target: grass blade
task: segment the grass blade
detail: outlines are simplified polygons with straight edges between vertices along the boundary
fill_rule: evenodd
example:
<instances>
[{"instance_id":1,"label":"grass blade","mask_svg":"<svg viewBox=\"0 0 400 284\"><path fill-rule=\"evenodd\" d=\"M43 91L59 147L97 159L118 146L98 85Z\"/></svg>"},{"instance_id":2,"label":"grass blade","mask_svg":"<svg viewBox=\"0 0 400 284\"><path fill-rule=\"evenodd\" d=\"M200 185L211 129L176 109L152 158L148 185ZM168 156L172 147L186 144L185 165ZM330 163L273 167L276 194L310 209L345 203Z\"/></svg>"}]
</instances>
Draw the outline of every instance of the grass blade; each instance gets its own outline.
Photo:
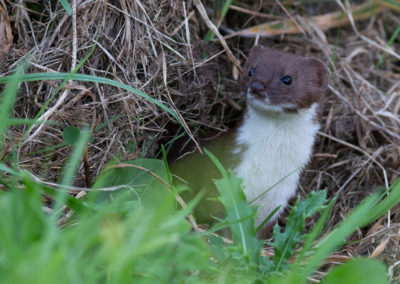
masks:
<instances>
[{"instance_id":1,"label":"grass blade","mask_svg":"<svg viewBox=\"0 0 400 284\"><path fill-rule=\"evenodd\" d=\"M324 258L328 256L333 250L344 242L346 237L353 233L361 224L365 223L366 217L371 209L375 206L379 199L378 194L374 194L369 197L360 205L335 229L332 231L323 239L318 243L315 252L308 260L307 264L303 268L293 272L295 274L300 274L304 280L315 270L316 266L317 267L323 263Z\"/></svg>"},{"instance_id":2,"label":"grass blade","mask_svg":"<svg viewBox=\"0 0 400 284\"><path fill-rule=\"evenodd\" d=\"M364 225L368 224L378 219L382 216L387 213L387 211L393 208L396 204L400 202L400 178L398 178L392 185L383 195L384 197L389 191L389 194L371 210L367 213L367 218L363 224Z\"/></svg>"},{"instance_id":3,"label":"grass blade","mask_svg":"<svg viewBox=\"0 0 400 284\"><path fill-rule=\"evenodd\" d=\"M71 7L68 2L67 0L59 0L59 1L63 7L69 15L72 15L72 11Z\"/></svg>"},{"instance_id":4,"label":"grass blade","mask_svg":"<svg viewBox=\"0 0 400 284\"><path fill-rule=\"evenodd\" d=\"M12 79L7 82L8 84L1 94L0 111L0 137L3 137L5 131L9 124L8 123L9 118L12 112L13 107L15 102L17 90L18 90L18 84L21 82L16 79ZM11 76L20 76L22 72L25 67L24 65L18 67L16 74ZM2 149L3 139L0 139L0 149Z\"/></svg>"},{"instance_id":5,"label":"grass blade","mask_svg":"<svg viewBox=\"0 0 400 284\"><path fill-rule=\"evenodd\" d=\"M90 136L90 130L86 129L81 132L81 133L78 139L74 145L73 150L66 165L64 174L60 185L70 185L72 182L81 160L84 149ZM53 215L56 221L61 213L60 210L65 203L66 197L68 194L68 192L64 190L59 190L57 195L55 199L56 203L54 207L54 212L57 212Z\"/></svg>"},{"instance_id":6,"label":"grass blade","mask_svg":"<svg viewBox=\"0 0 400 284\"><path fill-rule=\"evenodd\" d=\"M19 74L1 77L0 80L0 84L8 83L12 81L21 82L26 82L48 80L74 80L88 82L93 82L110 85L124 89L130 92L142 97L158 106L171 115L184 127L183 123L177 114L171 109L165 105L161 102L153 98L137 89L120 82L111 79L90 75L75 73L76 74L66 73L31 73L29 74Z\"/></svg>"},{"instance_id":7,"label":"grass blade","mask_svg":"<svg viewBox=\"0 0 400 284\"><path fill-rule=\"evenodd\" d=\"M224 19L227 13L232 2L232 0L226 0L226 1L219 14L220 14L217 20L216 26L219 27L222 22ZM204 37L204 42L208 42L213 40L214 36L213 32L210 30L209 30L205 38Z\"/></svg>"}]
</instances>

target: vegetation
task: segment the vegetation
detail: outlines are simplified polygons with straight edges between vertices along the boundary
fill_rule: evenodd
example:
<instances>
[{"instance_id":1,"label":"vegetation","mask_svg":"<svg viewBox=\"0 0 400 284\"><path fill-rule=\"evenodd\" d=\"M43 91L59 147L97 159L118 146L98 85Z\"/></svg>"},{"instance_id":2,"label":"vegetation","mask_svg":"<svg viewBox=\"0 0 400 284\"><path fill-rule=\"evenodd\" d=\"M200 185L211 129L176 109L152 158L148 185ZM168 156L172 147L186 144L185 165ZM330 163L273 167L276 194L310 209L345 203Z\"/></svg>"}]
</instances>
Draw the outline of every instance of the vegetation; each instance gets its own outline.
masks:
<instances>
[{"instance_id":1,"label":"vegetation","mask_svg":"<svg viewBox=\"0 0 400 284\"><path fill-rule=\"evenodd\" d=\"M1 164L2 183L7 189L0 194L1 227L6 229L0 238L1 253L0 270L4 283L19 283L28 280L33 283L54 282L60 280L64 282L107 283L144 282L155 282L264 281L275 283L303 283L333 250L343 243L344 239L360 226L379 218L400 201L400 180L387 192L372 195L357 208L335 229L316 243L334 201L326 204L326 191L312 192L302 203L299 198L287 219L286 228L282 231L278 224L274 228L273 257L262 254L263 243L257 239L254 226L255 210L248 205L241 187L241 181L223 168L211 153L206 152L222 173L223 178L215 182L227 214L215 227L230 227L233 243L226 244L221 238L210 233L213 229L203 232L191 232L191 225L186 219L200 198L194 200L182 209L175 202L176 192L165 190L173 187L168 181L168 169L161 160L143 159L125 162L130 166L114 167L110 165L100 176L84 202L68 194L68 187L72 181L90 134L86 129L78 133L69 129L64 136L66 141L75 141L71 155L62 173L62 179L57 189L37 181L26 171L19 169L16 163L13 168ZM362 283L366 278L371 283L387 283L384 266L375 260L356 259L329 272L324 279L325 283L337 283L345 275L352 275L348 283ZM2 94L1 115L6 123L3 132L14 122L9 117L15 96L17 83L21 76L9 77L9 83ZM322 209L322 215L311 234L303 234L304 220ZM42 196L49 194L54 201L50 211L44 213ZM115 193L102 198L103 192L109 192L117 186L123 186ZM76 212L75 217L67 214Z\"/></svg>"},{"instance_id":2,"label":"vegetation","mask_svg":"<svg viewBox=\"0 0 400 284\"><path fill-rule=\"evenodd\" d=\"M212 153L205 151L223 176L215 182L220 195L218 199L226 209L226 218L207 229L200 228L191 214L201 199L201 193L185 205L179 197L180 191L172 183L163 147L164 159L155 159L156 153L151 151L151 140L159 141L164 130L165 121L172 121L180 128L167 139L168 148L186 134L193 140L203 132L202 125L209 125L211 129L224 129L235 113L226 111L226 105L240 109L240 98L228 96L238 88L227 68L221 68L211 85L200 83L211 71L196 65L198 73L193 72L195 50L186 50L193 42L193 30L202 29L201 39L212 42L214 35L197 21L211 21L203 16L190 24L195 8L200 11L207 1L193 1L193 5L178 3L171 16L153 0L145 7L138 1L130 3L110 1L109 5L97 1L86 7L74 7L71 1L48 2L28 1L27 6L11 6L17 11L24 8L25 21L6 16L13 10L0 0L0 43L10 40L5 49L0 45L0 122L0 187L0 283L127 283L131 282L206 283L304 283L315 281L326 283L387 283L392 276L387 274L388 268L375 258L378 248L371 248L372 254L360 253L354 258L335 258L335 253L343 247L365 242L387 220L385 235L399 222L391 211L400 201L400 178L395 164L399 124L396 103L396 52L389 48L398 46L399 25L393 15L400 8L396 1L367 1L353 10L353 19L347 6L343 10L312 18L326 23L309 38L300 38L305 50L320 50L328 59L334 74L324 119L327 125L317 146L325 160L313 168L320 170L326 190L313 191L298 198L286 218L285 225L275 225L272 239L263 242L257 239L254 224L255 210L247 204L238 178L221 166ZM214 22L220 26L231 10L273 20L263 25L265 34L300 33L298 22L285 27L285 13L281 13L279 19L267 14L237 6L234 1L216 1ZM386 45L380 46L355 30L356 37L364 43L348 52L344 42L355 35L340 26L381 13L389 16L381 16ZM85 33L81 31L82 40L88 36L89 48L73 36L73 55L65 68L62 44L70 41L65 24L78 10L83 15L93 15ZM306 9L290 1L277 1L293 14L320 7L315 1L307 1ZM26 27L39 30L29 30L33 44L35 56L21 55ZM118 28L118 20L123 18L124 43L111 53L117 41L107 42ZM171 33L167 36L153 20L160 14L147 14L158 9ZM229 53L226 49L235 44L231 41L224 48L228 55L223 62L239 63L234 58L241 52ZM340 27L326 37L336 39L334 48L322 37L323 30ZM366 49L365 43L376 48L367 52L371 62L358 65ZM255 35L256 20L252 28L237 31L236 35ZM200 54L210 60L216 55L212 48ZM308 188L321 188L321 183L310 179ZM12 49L11 25L19 51ZM220 230L230 230L231 240L219 235ZM135 26L136 38L130 33L133 21L142 25ZM295 46L299 39L294 36L287 40ZM99 62L111 62L99 72ZM240 24L248 20L233 14ZM191 95L182 103L182 91ZM132 57L133 42L139 46ZM108 8L112 17L105 23ZM174 29L183 31L175 38ZM383 85L393 84L392 88L383 89ZM9 51L7 62L1 59ZM74 95L66 104L68 94ZM99 157L100 148L106 155ZM76 28L76 18L70 24ZM53 62L61 63L54 69Z\"/></svg>"}]
</instances>

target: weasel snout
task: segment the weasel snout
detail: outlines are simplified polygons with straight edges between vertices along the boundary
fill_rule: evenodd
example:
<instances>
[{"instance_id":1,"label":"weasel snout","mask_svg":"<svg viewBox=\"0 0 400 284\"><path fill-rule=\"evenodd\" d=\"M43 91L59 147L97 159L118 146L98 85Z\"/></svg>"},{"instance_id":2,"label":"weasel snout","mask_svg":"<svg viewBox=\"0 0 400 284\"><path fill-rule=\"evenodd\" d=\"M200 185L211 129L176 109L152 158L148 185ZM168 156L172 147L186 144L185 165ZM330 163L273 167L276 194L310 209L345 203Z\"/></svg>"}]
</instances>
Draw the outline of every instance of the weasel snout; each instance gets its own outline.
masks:
<instances>
[{"instance_id":1,"label":"weasel snout","mask_svg":"<svg viewBox=\"0 0 400 284\"><path fill-rule=\"evenodd\" d=\"M267 98L267 94L266 89L263 84L262 84L258 82L252 82L249 88L248 89L248 94L259 99L263 100Z\"/></svg>"},{"instance_id":2,"label":"weasel snout","mask_svg":"<svg viewBox=\"0 0 400 284\"><path fill-rule=\"evenodd\" d=\"M266 98L266 94L264 85L258 82L252 82L250 88L250 94L261 97L262 98Z\"/></svg>"}]
</instances>

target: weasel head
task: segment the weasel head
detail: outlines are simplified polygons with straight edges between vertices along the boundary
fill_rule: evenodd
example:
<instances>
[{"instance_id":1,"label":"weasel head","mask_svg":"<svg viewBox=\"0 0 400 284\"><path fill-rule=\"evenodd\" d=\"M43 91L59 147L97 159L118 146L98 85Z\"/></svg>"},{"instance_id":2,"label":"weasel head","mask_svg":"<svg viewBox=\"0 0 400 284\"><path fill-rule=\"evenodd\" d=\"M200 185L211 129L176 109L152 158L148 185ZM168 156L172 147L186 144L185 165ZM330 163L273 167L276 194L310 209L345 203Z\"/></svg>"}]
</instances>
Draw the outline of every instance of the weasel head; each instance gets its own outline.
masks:
<instances>
[{"instance_id":1,"label":"weasel head","mask_svg":"<svg viewBox=\"0 0 400 284\"><path fill-rule=\"evenodd\" d=\"M246 94L248 107L252 107L255 111L268 112L275 112L296 113L301 109L310 108L314 103L318 103L322 98L325 90L328 84L328 72L326 66L319 60L315 58L309 58L274 50L261 46L255 46L251 50L244 67L244 73L241 82L241 89Z\"/></svg>"}]
</instances>

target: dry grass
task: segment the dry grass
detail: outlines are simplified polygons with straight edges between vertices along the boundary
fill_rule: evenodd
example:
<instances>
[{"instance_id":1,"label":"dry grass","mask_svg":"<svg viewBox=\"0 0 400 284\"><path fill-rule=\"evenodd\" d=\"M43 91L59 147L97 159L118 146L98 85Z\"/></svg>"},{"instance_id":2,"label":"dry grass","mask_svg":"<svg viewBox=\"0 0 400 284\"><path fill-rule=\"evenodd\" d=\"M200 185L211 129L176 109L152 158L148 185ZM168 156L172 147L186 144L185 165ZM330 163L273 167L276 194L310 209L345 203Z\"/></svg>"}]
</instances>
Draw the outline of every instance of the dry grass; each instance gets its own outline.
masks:
<instances>
[{"instance_id":1,"label":"dry grass","mask_svg":"<svg viewBox=\"0 0 400 284\"><path fill-rule=\"evenodd\" d=\"M227 39L224 47L217 42L205 45L200 39L207 33L206 20L200 14L202 3L212 19L213 1L196 1L160 0L138 1L114 0L106 2L97 0L77 1L73 17L67 15L58 3L36 0L15 2L0 0L7 9L15 41L4 60L0 62L0 75L10 74L23 59L32 56L28 72L70 72L90 50L98 33L99 41L94 53L78 72L110 78L130 85L161 101L180 113L197 139L204 133L215 133L227 130L239 119L243 104L237 81L238 67L234 67L235 59L242 64L255 39L237 36ZM400 22L399 11L388 9L361 21L355 21L350 17L350 25L323 30L304 18L343 10L350 15L349 5L342 6L333 1L306 5L293 5L286 11L275 1L264 1L262 6L244 1L229 12L219 31L226 33L265 23L266 19L292 18L302 33L258 38L261 44L299 54L317 56L331 67L331 80L323 117L324 125L315 148L315 155L302 180L301 193L305 193L313 189L327 188L331 196L339 196L329 223L330 229L369 193L380 187L386 187L400 176L400 42L395 40L391 48L386 47L386 43ZM67 145L51 151L37 152L62 143L62 131L67 125L99 127L87 150L91 174L94 178L109 159L116 156L122 160L131 159L139 156L154 157L163 143L180 133L177 121L152 104L132 94L110 86L79 82L70 82L43 113L41 119L59 121L60 125L48 125L33 129L25 139L19 151L20 165L48 181L56 180L70 149ZM396 208L371 231L359 231L353 240L364 240L344 248L343 255L373 254L393 264L395 258L384 252L391 244L396 247L397 260L400 255L395 241L399 238L400 211ZM22 84L15 112L16 117L33 118L58 85L58 82L35 82ZM16 142L27 129L15 126L10 132ZM76 186L84 186L84 172L82 167L76 181ZM384 54L384 59L380 68L374 68ZM182 145L189 143L191 139L185 138ZM393 267L394 275L398 274L398 268ZM354 1L359 5L366 1Z\"/></svg>"}]
</instances>

